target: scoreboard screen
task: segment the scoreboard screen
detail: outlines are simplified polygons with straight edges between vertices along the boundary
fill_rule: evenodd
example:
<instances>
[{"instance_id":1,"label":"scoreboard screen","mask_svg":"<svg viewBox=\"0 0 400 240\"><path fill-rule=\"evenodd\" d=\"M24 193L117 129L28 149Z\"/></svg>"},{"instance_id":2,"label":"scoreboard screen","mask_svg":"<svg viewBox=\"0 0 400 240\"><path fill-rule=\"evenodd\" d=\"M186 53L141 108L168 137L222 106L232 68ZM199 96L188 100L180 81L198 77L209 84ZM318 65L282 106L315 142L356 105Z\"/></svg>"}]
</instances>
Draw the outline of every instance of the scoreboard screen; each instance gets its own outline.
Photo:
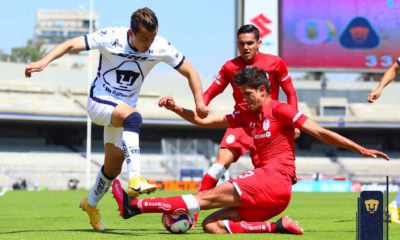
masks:
<instances>
[{"instance_id":1,"label":"scoreboard screen","mask_svg":"<svg viewBox=\"0 0 400 240\"><path fill-rule=\"evenodd\" d=\"M344 1L330 0L282 0L280 7L280 55L290 68L310 68L356 70L370 71L374 69L378 70L386 68L393 64L400 55L400 0L348 0Z\"/></svg>"}]
</instances>

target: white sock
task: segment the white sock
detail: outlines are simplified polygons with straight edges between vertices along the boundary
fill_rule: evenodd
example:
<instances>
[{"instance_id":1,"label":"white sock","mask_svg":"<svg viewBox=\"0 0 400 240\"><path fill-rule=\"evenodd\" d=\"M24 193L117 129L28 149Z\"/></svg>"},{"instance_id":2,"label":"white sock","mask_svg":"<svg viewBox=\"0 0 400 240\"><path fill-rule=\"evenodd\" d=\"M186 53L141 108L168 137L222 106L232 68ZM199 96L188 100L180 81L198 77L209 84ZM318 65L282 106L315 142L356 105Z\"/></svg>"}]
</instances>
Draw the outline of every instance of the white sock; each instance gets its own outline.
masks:
<instances>
[{"instance_id":1,"label":"white sock","mask_svg":"<svg viewBox=\"0 0 400 240\"><path fill-rule=\"evenodd\" d=\"M222 164L214 163L208 171L208 174L213 177L217 179L219 179L225 174L226 170Z\"/></svg>"},{"instance_id":2,"label":"white sock","mask_svg":"<svg viewBox=\"0 0 400 240\"><path fill-rule=\"evenodd\" d=\"M103 174L101 169L97 175L95 184L92 188L88 197L88 204L93 207L97 205L100 200L105 194L107 192L111 185L112 180L108 180Z\"/></svg>"},{"instance_id":3,"label":"white sock","mask_svg":"<svg viewBox=\"0 0 400 240\"><path fill-rule=\"evenodd\" d=\"M194 196L192 195L182 195L182 198L186 204L187 207L190 214L192 214L200 211L200 207L198 202Z\"/></svg>"},{"instance_id":4,"label":"white sock","mask_svg":"<svg viewBox=\"0 0 400 240\"><path fill-rule=\"evenodd\" d=\"M140 157L139 138L139 134L135 132L127 131L123 131L122 138L123 149L125 154L125 159L127 166L128 174L128 178L130 179L136 176L140 176Z\"/></svg>"}]
</instances>

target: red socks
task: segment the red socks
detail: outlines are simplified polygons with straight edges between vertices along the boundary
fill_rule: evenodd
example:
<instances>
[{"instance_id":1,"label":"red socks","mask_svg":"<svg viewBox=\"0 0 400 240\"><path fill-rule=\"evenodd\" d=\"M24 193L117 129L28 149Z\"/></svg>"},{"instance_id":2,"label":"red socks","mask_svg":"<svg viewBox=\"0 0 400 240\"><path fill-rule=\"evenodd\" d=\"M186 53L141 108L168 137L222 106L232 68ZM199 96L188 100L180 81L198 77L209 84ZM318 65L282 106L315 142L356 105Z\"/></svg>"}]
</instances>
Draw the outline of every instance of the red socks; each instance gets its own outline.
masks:
<instances>
[{"instance_id":1,"label":"red socks","mask_svg":"<svg viewBox=\"0 0 400 240\"><path fill-rule=\"evenodd\" d=\"M201 182L200 188L199 191L209 190L210 189L214 188L217 184L219 180L219 179L213 177L207 173L206 173L203 178Z\"/></svg>"},{"instance_id":2,"label":"red socks","mask_svg":"<svg viewBox=\"0 0 400 240\"><path fill-rule=\"evenodd\" d=\"M136 204L142 213L157 213L178 214L182 214L182 211L186 213L191 213L195 211L200 211L199 206L197 201L193 195L185 195L181 196L176 196L164 198L156 197L158 198L148 198L141 200L134 199L130 204Z\"/></svg>"}]
</instances>

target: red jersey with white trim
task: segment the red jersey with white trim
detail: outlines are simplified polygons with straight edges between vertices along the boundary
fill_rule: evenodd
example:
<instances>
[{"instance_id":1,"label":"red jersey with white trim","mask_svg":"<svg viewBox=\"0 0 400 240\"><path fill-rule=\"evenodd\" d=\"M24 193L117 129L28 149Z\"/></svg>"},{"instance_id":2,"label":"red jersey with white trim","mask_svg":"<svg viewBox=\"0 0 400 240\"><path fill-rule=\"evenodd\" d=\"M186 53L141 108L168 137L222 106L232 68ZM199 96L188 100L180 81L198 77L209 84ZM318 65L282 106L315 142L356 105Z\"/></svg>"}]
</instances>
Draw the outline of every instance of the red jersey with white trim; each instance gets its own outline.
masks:
<instances>
[{"instance_id":1,"label":"red jersey with white trim","mask_svg":"<svg viewBox=\"0 0 400 240\"><path fill-rule=\"evenodd\" d=\"M297 98L295 90L292 83L292 80L288 72L286 65L280 57L268 54L258 52L255 57L252 63L247 64L240 56L226 62L221 68L217 77L216 77L211 85L204 94L204 101L207 106L213 98L224 91L227 86L231 85L233 92L233 97L235 101L235 110L247 109L247 104L244 100L239 88L234 84L234 74L247 66L253 66L262 69L267 73L270 83L270 95L272 99L278 100L279 96L279 88L280 86L287 96L287 102L297 109Z\"/></svg>"},{"instance_id":2,"label":"red jersey with white trim","mask_svg":"<svg viewBox=\"0 0 400 240\"><path fill-rule=\"evenodd\" d=\"M257 153L259 158L257 163L253 163L256 168L265 167L279 169L289 174L295 182L296 180L295 168L294 139L294 128L300 129L304 123L308 118L293 107L286 103L282 103L277 100L271 100L271 101L259 111L240 110L226 116L229 123L232 128L241 127L245 130L247 134L253 138Z\"/></svg>"}]
</instances>

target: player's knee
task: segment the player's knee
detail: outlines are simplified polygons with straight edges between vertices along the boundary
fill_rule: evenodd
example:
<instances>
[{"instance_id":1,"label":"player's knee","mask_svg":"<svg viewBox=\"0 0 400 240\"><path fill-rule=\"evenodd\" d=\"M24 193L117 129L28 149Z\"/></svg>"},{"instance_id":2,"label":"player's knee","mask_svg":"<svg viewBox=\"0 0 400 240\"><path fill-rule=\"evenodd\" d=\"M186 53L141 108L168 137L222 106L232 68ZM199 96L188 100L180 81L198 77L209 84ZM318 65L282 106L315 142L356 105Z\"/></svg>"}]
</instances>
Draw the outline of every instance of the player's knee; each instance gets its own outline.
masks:
<instances>
[{"instance_id":1,"label":"player's knee","mask_svg":"<svg viewBox=\"0 0 400 240\"><path fill-rule=\"evenodd\" d=\"M124 121L124 131L127 131L139 133L142 126L142 117L140 113L138 112L132 112Z\"/></svg>"},{"instance_id":2,"label":"player's knee","mask_svg":"<svg viewBox=\"0 0 400 240\"><path fill-rule=\"evenodd\" d=\"M207 221L207 217L203 222L202 224L203 230L206 233L227 233L226 229L225 228L224 224L222 220L216 220L209 218Z\"/></svg>"}]
</instances>

